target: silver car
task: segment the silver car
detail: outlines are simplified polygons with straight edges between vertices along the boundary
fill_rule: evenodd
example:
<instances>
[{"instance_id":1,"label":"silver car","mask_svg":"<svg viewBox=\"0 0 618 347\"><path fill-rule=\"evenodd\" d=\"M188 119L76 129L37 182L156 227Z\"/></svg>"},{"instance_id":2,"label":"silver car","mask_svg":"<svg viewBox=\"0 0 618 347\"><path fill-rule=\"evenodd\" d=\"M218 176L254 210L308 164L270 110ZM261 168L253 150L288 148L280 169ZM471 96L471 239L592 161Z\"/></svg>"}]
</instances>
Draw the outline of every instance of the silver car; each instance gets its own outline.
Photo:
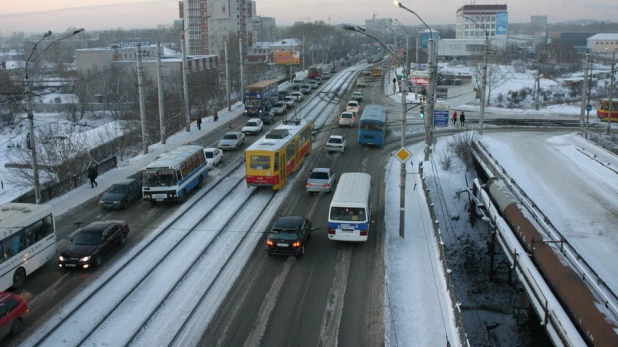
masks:
<instances>
[{"instance_id":1,"label":"silver car","mask_svg":"<svg viewBox=\"0 0 618 347\"><path fill-rule=\"evenodd\" d=\"M306 191L312 193L318 193L323 192L328 193L332 192L332 190L336 183L336 171L328 168L314 168L311 172L307 180L306 187Z\"/></svg>"},{"instance_id":2,"label":"silver car","mask_svg":"<svg viewBox=\"0 0 618 347\"><path fill-rule=\"evenodd\" d=\"M245 141L245 135L241 132L235 131L225 133L221 140L220 140L218 144L218 148L224 150L237 150Z\"/></svg>"}]
</instances>

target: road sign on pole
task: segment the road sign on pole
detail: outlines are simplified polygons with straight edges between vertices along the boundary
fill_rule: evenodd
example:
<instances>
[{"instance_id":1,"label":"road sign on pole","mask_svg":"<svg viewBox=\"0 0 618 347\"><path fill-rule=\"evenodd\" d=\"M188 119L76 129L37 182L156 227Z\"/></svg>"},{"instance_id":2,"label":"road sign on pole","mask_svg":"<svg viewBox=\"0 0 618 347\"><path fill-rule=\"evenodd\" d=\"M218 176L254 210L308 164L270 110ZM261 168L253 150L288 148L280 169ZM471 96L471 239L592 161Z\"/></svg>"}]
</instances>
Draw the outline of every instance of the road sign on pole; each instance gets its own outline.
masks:
<instances>
[{"instance_id":1,"label":"road sign on pole","mask_svg":"<svg viewBox=\"0 0 618 347\"><path fill-rule=\"evenodd\" d=\"M592 109L592 105L588 104L588 106L587 104L585 108L586 110L586 111L590 112Z\"/></svg>"},{"instance_id":2,"label":"road sign on pole","mask_svg":"<svg viewBox=\"0 0 618 347\"><path fill-rule=\"evenodd\" d=\"M434 126L436 126L447 127L449 123L449 110L447 109L443 110L435 109L434 112Z\"/></svg>"},{"instance_id":3,"label":"road sign on pole","mask_svg":"<svg viewBox=\"0 0 618 347\"><path fill-rule=\"evenodd\" d=\"M401 163L405 163L411 156L412 154L404 147L403 147L394 153L397 158Z\"/></svg>"}]
</instances>

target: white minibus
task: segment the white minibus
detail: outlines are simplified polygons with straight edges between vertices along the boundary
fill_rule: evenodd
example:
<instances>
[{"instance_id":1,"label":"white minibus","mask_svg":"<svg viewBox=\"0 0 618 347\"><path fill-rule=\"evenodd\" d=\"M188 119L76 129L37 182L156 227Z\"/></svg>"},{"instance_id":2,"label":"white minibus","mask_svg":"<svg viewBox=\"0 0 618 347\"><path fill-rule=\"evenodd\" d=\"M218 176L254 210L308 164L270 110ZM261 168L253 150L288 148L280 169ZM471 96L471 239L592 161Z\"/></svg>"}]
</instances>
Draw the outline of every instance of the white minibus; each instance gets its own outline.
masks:
<instances>
[{"instance_id":1,"label":"white minibus","mask_svg":"<svg viewBox=\"0 0 618 347\"><path fill-rule=\"evenodd\" d=\"M352 173L345 173L341 175L337 183L336 190L330 205L328 221L328 236L330 240L345 241L367 241L369 226L371 215L371 175L364 173L354 172Z\"/></svg>"}]
</instances>

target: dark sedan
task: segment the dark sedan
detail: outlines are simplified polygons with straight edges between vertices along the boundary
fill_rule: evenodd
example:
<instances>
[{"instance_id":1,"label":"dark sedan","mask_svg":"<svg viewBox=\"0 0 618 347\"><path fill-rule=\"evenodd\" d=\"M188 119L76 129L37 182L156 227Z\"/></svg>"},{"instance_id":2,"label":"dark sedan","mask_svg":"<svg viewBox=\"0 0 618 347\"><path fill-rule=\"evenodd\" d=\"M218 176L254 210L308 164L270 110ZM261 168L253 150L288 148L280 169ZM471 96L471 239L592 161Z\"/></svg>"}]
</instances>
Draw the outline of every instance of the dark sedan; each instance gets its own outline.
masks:
<instances>
[{"instance_id":1,"label":"dark sedan","mask_svg":"<svg viewBox=\"0 0 618 347\"><path fill-rule=\"evenodd\" d=\"M128 224L124 221L105 220L105 221L93 222L75 233L71 238L71 244L64 249L59 257L59 266L66 268L87 268L101 265L102 261L102 254L111 248L116 245L124 245L128 234L130 230Z\"/></svg>"},{"instance_id":2,"label":"dark sedan","mask_svg":"<svg viewBox=\"0 0 618 347\"><path fill-rule=\"evenodd\" d=\"M140 180L134 179L127 179L114 184L110 187L99 200L99 204L102 208L109 209L113 209L122 208L126 209L131 202L141 199L142 195L142 184Z\"/></svg>"},{"instance_id":3,"label":"dark sedan","mask_svg":"<svg viewBox=\"0 0 618 347\"><path fill-rule=\"evenodd\" d=\"M266 250L269 255L292 255L298 257L303 256L305 251L305 244L311 237L311 222L303 217L293 216L281 216L276 220L271 229L268 236Z\"/></svg>"}]
</instances>

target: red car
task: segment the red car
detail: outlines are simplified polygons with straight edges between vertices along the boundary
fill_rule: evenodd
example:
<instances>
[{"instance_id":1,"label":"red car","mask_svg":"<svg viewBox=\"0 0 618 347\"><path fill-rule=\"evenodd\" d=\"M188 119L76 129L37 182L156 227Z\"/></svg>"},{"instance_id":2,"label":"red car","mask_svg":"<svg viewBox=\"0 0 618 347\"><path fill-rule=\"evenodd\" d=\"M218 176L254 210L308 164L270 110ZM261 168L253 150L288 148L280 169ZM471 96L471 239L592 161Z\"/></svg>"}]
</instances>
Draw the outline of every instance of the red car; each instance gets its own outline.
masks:
<instances>
[{"instance_id":1,"label":"red car","mask_svg":"<svg viewBox=\"0 0 618 347\"><path fill-rule=\"evenodd\" d=\"M0 340L11 334L17 334L21 329L23 317L28 311L27 303L20 297L14 294L6 292L0 292Z\"/></svg>"}]
</instances>

